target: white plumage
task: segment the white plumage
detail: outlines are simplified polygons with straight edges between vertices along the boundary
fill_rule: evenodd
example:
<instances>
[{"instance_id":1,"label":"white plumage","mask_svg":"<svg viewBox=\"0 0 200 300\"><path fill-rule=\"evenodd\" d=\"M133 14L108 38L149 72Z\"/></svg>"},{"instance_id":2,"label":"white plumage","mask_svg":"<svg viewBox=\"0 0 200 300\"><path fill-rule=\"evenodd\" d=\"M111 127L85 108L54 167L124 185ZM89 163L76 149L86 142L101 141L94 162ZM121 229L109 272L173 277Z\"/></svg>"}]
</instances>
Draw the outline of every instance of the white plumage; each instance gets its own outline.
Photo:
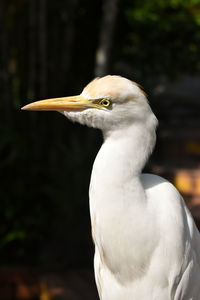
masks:
<instances>
[{"instance_id":1,"label":"white plumage","mask_svg":"<svg viewBox=\"0 0 200 300\"><path fill-rule=\"evenodd\" d=\"M44 100L27 105L24 109L33 110L54 110L61 111L71 120L101 129L104 137L103 145L98 153L93 166L90 187L90 209L92 228L92 233L95 245L95 255L94 262L96 283L101 300L200 300L200 236L192 218L181 196L174 186L166 180L158 176L150 174L140 174L155 145L157 120L148 103L145 95L137 85L127 79L117 76L106 76L94 80L87 86L79 96Z\"/></svg>"}]
</instances>

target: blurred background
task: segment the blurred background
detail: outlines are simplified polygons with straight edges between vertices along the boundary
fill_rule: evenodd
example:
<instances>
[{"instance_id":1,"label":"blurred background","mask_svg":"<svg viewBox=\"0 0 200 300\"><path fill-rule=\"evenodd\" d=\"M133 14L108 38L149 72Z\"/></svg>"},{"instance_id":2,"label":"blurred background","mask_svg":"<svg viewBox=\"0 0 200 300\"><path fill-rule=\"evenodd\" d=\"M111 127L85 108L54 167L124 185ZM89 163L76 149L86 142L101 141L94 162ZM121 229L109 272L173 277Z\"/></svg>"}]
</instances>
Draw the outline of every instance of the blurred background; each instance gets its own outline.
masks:
<instances>
[{"instance_id":1,"label":"blurred background","mask_svg":"<svg viewBox=\"0 0 200 300\"><path fill-rule=\"evenodd\" d=\"M98 299L93 277L93 257L94 249L91 241L88 199L88 188L93 161L103 139L99 131L71 123L61 114L54 112L26 112L19 109L27 103L40 99L78 94L87 83L95 77L110 74L122 75L141 84L147 93L151 105L160 122L156 149L146 169L166 177L176 185L183 195L196 220L196 225L200 224L200 59L200 0L195 0L76 0L0 0L0 177L0 296L0 300L29 299L41 300L60 299L66 300L91 299Z\"/></svg>"}]
</instances>

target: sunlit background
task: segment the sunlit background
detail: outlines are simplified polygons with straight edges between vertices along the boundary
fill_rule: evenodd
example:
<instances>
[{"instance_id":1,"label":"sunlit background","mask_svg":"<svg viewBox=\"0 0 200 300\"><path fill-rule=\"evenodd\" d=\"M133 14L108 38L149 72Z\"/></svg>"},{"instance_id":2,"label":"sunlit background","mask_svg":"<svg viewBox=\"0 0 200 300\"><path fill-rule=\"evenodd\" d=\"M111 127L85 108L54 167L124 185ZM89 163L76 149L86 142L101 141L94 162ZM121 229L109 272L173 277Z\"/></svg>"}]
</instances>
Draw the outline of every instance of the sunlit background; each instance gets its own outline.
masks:
<instances>
[{"instance_id":1,"label":"sunlit background","mask_svg":"<svg viewBox=\"0 0 200 300\"><path fill-rule=\"evenodd\" d=\"M26 299L59 300L97 299L92 270L94 251L90 235L90 226L88 200L88 188L93 161L103 139L99 131L71 123L61 114L54 112L24 112L19 108L32 101L47 98L78 94L87 83L95 77L110 74L122 75L141 84L147 93L151 105L160 122L157 146L146 170L166 177L178 187L195 217L196 223L200 224L200 58L200 0L195 0L84 0L0 0L0 7L0 188L0 300Z\"/></svg>"}]
</instances>

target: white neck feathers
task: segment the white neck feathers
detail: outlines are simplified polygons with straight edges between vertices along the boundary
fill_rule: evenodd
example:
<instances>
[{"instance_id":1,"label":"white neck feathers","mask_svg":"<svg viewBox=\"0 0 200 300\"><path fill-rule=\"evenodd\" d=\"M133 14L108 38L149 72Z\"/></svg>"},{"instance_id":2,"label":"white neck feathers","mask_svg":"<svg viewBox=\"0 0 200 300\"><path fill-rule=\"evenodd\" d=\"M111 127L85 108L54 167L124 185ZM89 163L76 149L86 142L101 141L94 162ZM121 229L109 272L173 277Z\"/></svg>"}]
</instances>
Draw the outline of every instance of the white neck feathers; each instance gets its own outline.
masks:
<instances>
[{"instance_id":1,"label":"white neck feathers","mask_svg":"<svg viewBox=\"0 0 200 300\"><path fill-rule=\"evenodd\" d=\"M140 199L141 202L145 197L143 188L140 182L140 174L154 146L156 137L155 132L156 122L154 121L154 125L147 127L144 123L134 124L125 128L104 132L104 142L95 160L91 177L90 194L90 200L95 199L95 202L103 206L103 202L106 202L105 208L111 202L115 201L119 202L123 202L123 199ZM133 194L133 198L129 196Z\"/></svg>"}]
</instances>

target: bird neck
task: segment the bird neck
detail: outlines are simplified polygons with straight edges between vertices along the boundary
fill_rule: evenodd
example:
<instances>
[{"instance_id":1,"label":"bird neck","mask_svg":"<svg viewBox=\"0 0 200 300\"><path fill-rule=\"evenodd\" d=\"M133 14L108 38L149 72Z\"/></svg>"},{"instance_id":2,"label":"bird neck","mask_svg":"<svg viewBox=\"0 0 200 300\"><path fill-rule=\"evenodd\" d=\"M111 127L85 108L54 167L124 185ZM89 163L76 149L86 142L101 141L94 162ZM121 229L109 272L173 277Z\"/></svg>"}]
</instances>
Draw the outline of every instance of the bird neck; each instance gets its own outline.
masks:
<instances>
[{"instance_id":1,"label":"bird neck","mask_svg":"<svg viewBox=\"0 0 200 300\"><path fill-rule=\"evenodd\" d=\"M145 195L143 187L140 181L140 177L142 169L147 160L147 159L151 152L155 143L155 127L146 127L145 124L140 124L136 126L134 125L124 128L110 131L108 130L103 132L104 136L104 142L96 157L93 167L90 190L90 198L102 204L102 199L105 199L106 203L112 199L116 201L124 199L133 199L130 195L134 196L135 201L145 199Z\"/></svg>"},{"instance_id":2,"label":"bird neck","mask_svg":"<svg viewBox=\"0 0 200 300\"><path fill-rule=\"evenodd\" d=\"M124 166L124 171L123 175L131 175L132 177L136 176L140 176L141 172L147 161L154 147L156 139L155 128L154 124L149 126L145 123L141 123L137 124L133 124L129 126L122 128L114 130L105 130L103 133L104 138L104 142L100 151L103 151L109 162L120 167Z\"/></svg>"}]
</instances>

